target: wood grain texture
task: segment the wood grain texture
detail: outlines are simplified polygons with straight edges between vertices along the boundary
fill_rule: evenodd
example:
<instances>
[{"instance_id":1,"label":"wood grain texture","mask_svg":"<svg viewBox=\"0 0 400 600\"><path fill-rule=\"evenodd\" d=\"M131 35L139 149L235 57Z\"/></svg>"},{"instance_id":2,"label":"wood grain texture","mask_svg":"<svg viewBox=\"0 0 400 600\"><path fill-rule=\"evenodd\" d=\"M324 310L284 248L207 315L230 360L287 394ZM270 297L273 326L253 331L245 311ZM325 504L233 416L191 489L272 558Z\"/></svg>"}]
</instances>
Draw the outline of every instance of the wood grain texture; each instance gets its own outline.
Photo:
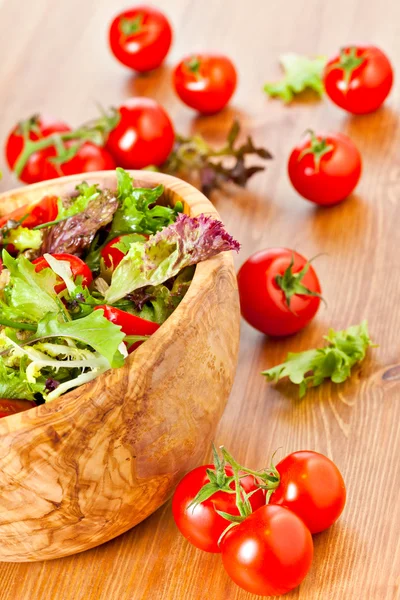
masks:
<instances>
[{"instance_id":1,"label":"wood grain texture","mask_svg":"<svg viewBox=\"0 0 400 600\"><path fill-rule=\"evenodd\" d=\"M231 189L212 198L230 231L243 243L237 266L256 250L273 245L290 246L309 257L324 251L316 266L328 304L305 332L284 341L269 341L243 323L239 367L233 390L215 439L252 467L262 466L278 446L282 454L306 447L331 456L343 472L348 488L348 503L338 525L316 537L313 569L300 588L286 597L296 600L395 600L400 597L400 460L400 375L399 312L400 272L397 255L400 244L400 128L399 124L400 88L397 82L385 107L377 113L357 118L345 114L327 101L302 100L288 107L266 99L260 89L265 80L279 77L278 55L289 50L309 54L333 54L342 45L355 40L369 41L383 47L397 68L400 63L400 6L397 0L337 0L333 3L320 0L272 2L253 0L227 2L222 0L152 0L169 14L177 35L166 66L145 77L134 77L112 59L105 44L106 22L126 1L95 0L59 2L48 0L0 0L0 109L0 141L13 122L39 109L77 123L92 116L95 99L107 105L134 94L150 95L163 102L181 132L200 131L212 142L221 143L235 113L241 117L245 130L270 149L275 157L266 174L255 177L246 193ZM82 554L46 563L0 565L2 600L250 600L254 597L238 589L225 575L218 556L206 555L193 548L177 533L168 503L147 520L114 541ZM344 131L353 138L363 155L364 173L355 194L346 203L328 210L319 210L296 195L286 177L286 162L289 151L307 128ZM329 327L342 328L368 317L372 337L379 344L351 380L341 386L323 385L300 402L290 385L268 386L258 372L282 361L288 350L296 351L317 345ZM238 66L240 84L231 108L214 117L199 118L176 99L170 85L170 69L186 52L212 48L228 53ZM16 186L4 167L3 191Z\"/></svg>"},{"instance_id":2,"label":"wood grain texture","mask_svg":"<svg viewBox=\"0 0 400 600\"><path fill-rule=\"evenodd\" d=\"M164 503L183 474L198 464L203 454L203 444L211 441L233 383L239 340L239 307L232 257L226 252L198 266L191 285L183 301L166 323L144 344L129 356L122 368L108 371L91 382L49 403L0 421L0 561L31 561L57 558L82 551L114 538L140 522ZM165 184L165 202L183 202L185 211L193 216L205 213L219 217L211 203L197 190L188 184L169 176L133 171L132 175L139 187ZM8 213L11 206L37 201L47 194L66 196L82 181L82 176L73 176L24 188L0 195L0 212ZM116 186L115 172L92 173L85 179L113 190Z\"/></svg>"}]
</instances>

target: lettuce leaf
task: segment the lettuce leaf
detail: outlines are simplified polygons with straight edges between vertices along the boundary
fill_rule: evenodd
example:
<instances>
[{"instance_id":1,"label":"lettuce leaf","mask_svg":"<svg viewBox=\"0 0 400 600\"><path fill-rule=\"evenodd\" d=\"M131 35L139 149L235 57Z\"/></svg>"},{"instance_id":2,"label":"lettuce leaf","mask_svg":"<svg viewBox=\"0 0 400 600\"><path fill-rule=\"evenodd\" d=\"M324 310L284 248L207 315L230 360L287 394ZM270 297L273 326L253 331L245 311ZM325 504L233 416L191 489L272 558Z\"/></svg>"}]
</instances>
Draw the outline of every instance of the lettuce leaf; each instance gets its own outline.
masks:
<instances>
[{"instance_id":1,"label":"lettuce leaf","mask_svg":"<svg viewBox=\"0 0 400 600\"><path fill-rule=\"evenodd\" d=\"M21 226L15 228L8 231L4 243L9 244L13 244L16 249L21 252L28 249L32 249L36 250L39 249L42 243L42 232L26 228Z\"/></svg>"},{"instance_id":2,"label":"lettuce leaf","mask_svg":"<svg viewBox=\"0 0 400 600\"><path fill-rule=\"evenodd\" d=\"M161 184L154 188L136 188L132 179L128 173L121 168L116 168L117 184L117 195L120 202L120 206L114 216L108 241L119 235L127 233L139 233L152 234L174 222L178 213L182 211L182 206L170 207L157 205L156 203L163 194L164 188Z\"/></svg>"},{"instance_id":3,"label":"lettuce leaf","mask_svg":"<svg viewBox=\"0 0 400 600\"><path fill-rule=\"evenodd\" d=\"M226 231L221 222L205 215L195 218L180 214L175 222L153 236L144 244L136 242L132 244L129 251L115 270L112 277L111 284L105 294L105 302L111 304L140 288L150 285L155 286L161 284L179 273L183 268L207 259L223 251L234 250L239 250L239 243L232 238Z\"/></svg>"},{"instance_id":4,"label":"lettuce leaf","mask_svg":"<svg viewBox=\"0 0 400 600\"><path fill-rule=\"evenodd\" d=\"M113 368L122 366L124 362L124 357L120 350L125 334L121 331L121 327L116 325L105 318L103 310L99 309L84 317L73 321L64 322L60 320L58 316L54 314L48 314L39 322L35 339L40 339L56 337L65 338L71 338L94 349L100 354L105 357Z\"/></svg>"},{"instance_id":5,"label":"lettuce leaf","mask_svg":"<svg viewBox=\"0 0 400 600\"><path fill-rule=\"evenodd\" d=\"M299 394L301 399L306 393L308 388L319 386L327 378L336 383L341 383L351 376L351 369L355 364L364 360L368 347L373 346L368 331L367 321L363 321L360 325L352 326L345 330L336 332L332 328L324 338L328 343L326 347L306 351L298 353L289 353L283 363L263 372L268 381L278 381L286 377L293 383L299 386Z\"/></svg>"},{"instance_id":6,"label":"lettuce leaf","mask_svg":"<svg viewBox=\"0 0 400 600\"><path fill-rule=\"evenodd\" d=\"M19 399L34 400L37 393L43 393L45 388L45 382L39 382L29 383L25 373L22 369L17 370L6 366L0 356L0 397L8 399Z\"/></svg>"},{"instance_id":7,"label":"lettuce leaf","mask_svg":"<svg viewBox=\"0 0 400 600\"><path fill-rule=\"evenodd\" d=\"M4 299L0 306L0 314L8 318L21 319L26 319L30 321L37 322L41 320L47 313L55 313L60 311L60 301L55 292L54 287L57 281L56 274L50 269L45 269L40 272L36 273L34 265L22 255L15 259L10 256L7 251L3 250L2 257L4 265L10 272L10 280L8 285L5 290Z\"/></svg>"},{"instance_id":8,"label":"lettuce leaf","mask_svg":"<svg viewBox=\"0 0 400 600\"><path fill-rule=\"evenodd\" d=\"M324 86L322 78L324 68L326 64L326 57L317 57L312 59L293 53L288 53L280 56L280 62L285 72L284 76L279 82L265 84L264 91L272 97L280 97L284 103L289 103L293 100L295 95L300 93L307 89L313 89L320 97L324 92Z\"/></svg>"}]
</instances>

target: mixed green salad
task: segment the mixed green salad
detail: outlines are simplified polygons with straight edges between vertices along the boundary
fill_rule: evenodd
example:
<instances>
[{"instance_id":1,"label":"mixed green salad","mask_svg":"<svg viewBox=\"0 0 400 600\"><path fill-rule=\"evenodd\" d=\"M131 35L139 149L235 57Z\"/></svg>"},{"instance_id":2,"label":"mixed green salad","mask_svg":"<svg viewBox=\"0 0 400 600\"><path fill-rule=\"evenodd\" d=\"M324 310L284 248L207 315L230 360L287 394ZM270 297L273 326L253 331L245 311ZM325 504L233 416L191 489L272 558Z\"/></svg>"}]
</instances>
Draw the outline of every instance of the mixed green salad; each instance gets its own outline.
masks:
<instances>
[{"instance_id":1,"label":"mixed green salad","mask_svg":"<svg viewBox=\"0 0 400 600\"><path fill-rule=\"evenodd\" d=\"M0 219L0 242L2 246L2 260L0 282L0 416L52 400L64 393L97 377L109 369L122 366L128 354L155 332L181 302L192 280L196 264L223 251L238 250L239 245L225 230L220 222L204 215L194 218L184 214L182 205L168 206L163 199L163 187L137 188L128 173L122 169L116 169L117 191L113 191L84 183L77 186L75 195L67 198L46 197L33 206L25 206Z\"/></svg>"}]
</instances>

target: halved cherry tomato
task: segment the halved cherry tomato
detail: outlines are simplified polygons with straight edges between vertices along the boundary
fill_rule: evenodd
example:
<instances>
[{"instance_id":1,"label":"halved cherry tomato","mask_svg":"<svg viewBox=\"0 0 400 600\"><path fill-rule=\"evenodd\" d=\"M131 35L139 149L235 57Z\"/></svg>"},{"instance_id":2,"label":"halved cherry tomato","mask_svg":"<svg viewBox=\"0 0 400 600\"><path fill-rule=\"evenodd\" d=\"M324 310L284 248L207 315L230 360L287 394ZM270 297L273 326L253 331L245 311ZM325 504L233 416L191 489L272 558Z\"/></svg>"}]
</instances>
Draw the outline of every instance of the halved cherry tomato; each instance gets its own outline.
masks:
<instances>
[{"instance_id":1,"label":"halved cherry tomato","mask_svg":"<svg viewBox=\"0 0 400 600\"><path fill-rule=\"evenodd\" d=\"M231 60L227 57L222 55L200 54L193 54L188 56L179 63L174 70L173 79L176 92L182 101L192 108L203 114L212 114L221 110L226 106L236 89L237 77L236 70Z\"/></svg>"},{"instance_id":2,"label":"halved cherry tomato","mask_svg":"<svg viewBox=\"0 0 400 600\"><path fill-rule=\"evenodd\" d=\"M16 399L0 399L0 418L2 418L14 414L25 411L36 406L36 403L32 401Z\"/></svg>"},{"instance_id":3,"label":"halved cherry tomato","mask_svg":"<svg viewBox=\"0 0 400 600\"><path fill-rule=\"evenodd\" d=\"M22 219L21 226L28 228L32 228L38 225L52 221L56 219L58 214L57 197L55 196L45 196L40 202L30 205L25 205L4 216L0 217L0 228L4 227L9 220L18 221Z\"/></svg>"},{"instance_id":4,"label":"halved cherry tomato","mask_svg":"<svg viewBox=\"0 0 400 600\"><path fill-rule=\"evenodd\" d=\"M114 56L124 65L139 72L144 72L152 70L160 66L168 52L172 41L172 30L169 22L165 15L156 9L145 5L140 5L132 9L121 12L115 18L111 24L109 32L109 43Z\"/></svg>"},{"instance_id":5,"label":"halved cherry tomato","mask_svg":"<svg viewBox=\"0 0 400 600\"><path fill-rule=\"evenodd\" d=\"M93 279L92 272L85 262L78 257L77 256L65 253L61 253L59 254L51 254L55 259L68 262L70 266L73 278L75 280L78 276L82 277L82 286L88 287ZM50 268L48 263L44 256L42 256L32 261L32 263L36 266L35 271L39 272L46 268ZM67 288L65 282L59 278L60 282L55 285L55 292L58 294Z\"/></svg>"},{"instance_id":6,"label":"halved cherry tomato","mask_svg":"<svg viewBox=\"0 0 400 600\"><path fill-rule=\"evenodd\" d=\"M228 574L235 583L250 593L265 596L281 595L295 588L303 581L311 566L313 555L313 543L310 531L296 514L283 507L269 504L260 508L251 514L241 523L230 530L222 539L221 548L223 565Z\"/></svg>"},{"instance_id":7,"label":"halved cherry tomato","mask_svg":"<svg viewBox=\"0 0 400 600\"><path fill-rule=\"evenodd\" d=\"M352 140L343 134L339 133L334 133L326 135L315 134L311 131L309 136L294 148L290 156L288 164L288 172L291 182L298 193L308 200L322 206L331 206L344 200L352 193L360 178L362 165L360 153Z\"/></svg>"},{"instance_id":8,"label":"halved cherry tomato","mask_svg":"<svg viewBox=\"0 0 400 600\"><path fill-rule=\"evenodd\" d=\"M95 308L95 310L104 310L104 317L111 322L120 326L122 331L125 335L140 336L148 336L153 334L161 326L158 324L144 319L112 306L104 305L100 305ZM129 347L129 352L131 352L144 342L139 341Z\"/></svg>"},{"instance_id":9,"label":"halved cherry tomato","mask_svg":"<svg viewBox=\"0 0 400 600\"><path fill-rule=\"evenodd\" d=\"M118 124L110 133L107 142L106 147L120 167L127 169L140 169L152 165L159 166L166 161L174 146L175 136L173 127L170 118L162 106L152 99L143 97L130 98L118 109L120 116Z\"/></svg>"},{"instance_id":10,"label":"halved cherry tomato","mask_svg":"<svg viewBox=\"0 0 400 600\"><path fill-rule=\"evenodd\" d=\"M390 92L393 82L393 68L387 56L378 48L374 46L348 46L341 50L340 55L336 56L327 63L324 74L324 83L326 91L331 100L340 107L354 114L363 114L373 112L381 106Z\"/></svg>"},{"instance_id":11,"label":"halved cherry tomato","mask_svg":"<svg viewBox=\"0 0 400 600\"><path fill-rule=\"evenodd\" d=\"M128 244L139 241L145 241L149 237L148 235L134 234L125 234L116 237L107 244L101 251L101 255L107 268L115 269L124 257L126 253L115 246L123 241Z\"/></svg>"},{"instance_id":12,"label":"halved cherry tomato","mask_svg":"<svg viewBox=\"0 0 400 600\"><path fill-rule=\"evenodd\" d=\"M284 506L298 515L304 522L312 534L320 532L331 526L339 517L343 510L346 499L346 489L341 473L333 462L324 455L311 451L297 451L284 458L276 467L280 475L280 484L271 496L270 503Z\"/></svg>"},{"instance_id":13,"label":"halved cherry tomato","mask_svg":"<svg viewBox=\"0 0 400 600\"><path fill-rule=\"evenodd\" d=\"M222 491L217 491L208 499L195 506L190 506L199 491L210 482L207 470L215 471L215 466L210 464L198 467L191 471L182 479L177 487L173 498L172 507L175 522L180 531L195 547L208 552L217 553L221 551L218 545L219 538L228 526L229 522L218 514L216 510L235 515L240 515L236 503L236 495ZM247 494L253 493L249 499L254 512L265 503L265 496L263 490L258 487L253 476L247 475L240 479L241 485ZM225 472L228 477L233 475L232 468L228 464L225 468ZM229 487L234 490L236 485L232 482Z\"/></svg>"},{"instance_id":14,"label":"halved cherry tomato","mask_svg":"<svg viewBox=\"0 0 400 600\"><path fill-rule=\"evenodd\" d=\"M55 133L70 131L70 127L63 122L52 118L35 115L23 123L18 124L11 132L8 137L5 150L7 162L12 171L25 146L25 140L23 134L23 129L26 129L28 139L35 141L49 136ZM53 178L59 176L56 167L50 162L50 158L56 156L56 147L53 145L33 153L27 161L19 177L20 180L26 183L35 183L43 180L47 178Z\"/></svg>"},{"instance_id":15,"label":"halved cherry tomato","mask_svg":"<svg viewBox=\"0 0 400 600\"><path fill-rule=\"evenodd\" d=\"M321 298L321 288L316 272L303 256L292 250L285 248L272 248L257 252L248 258L238 272L238 283L242 316L252 326L265 334L272 336L284 336L293 334L305 327L312 319L320 306Z\"/></svg>"}]
</instances>

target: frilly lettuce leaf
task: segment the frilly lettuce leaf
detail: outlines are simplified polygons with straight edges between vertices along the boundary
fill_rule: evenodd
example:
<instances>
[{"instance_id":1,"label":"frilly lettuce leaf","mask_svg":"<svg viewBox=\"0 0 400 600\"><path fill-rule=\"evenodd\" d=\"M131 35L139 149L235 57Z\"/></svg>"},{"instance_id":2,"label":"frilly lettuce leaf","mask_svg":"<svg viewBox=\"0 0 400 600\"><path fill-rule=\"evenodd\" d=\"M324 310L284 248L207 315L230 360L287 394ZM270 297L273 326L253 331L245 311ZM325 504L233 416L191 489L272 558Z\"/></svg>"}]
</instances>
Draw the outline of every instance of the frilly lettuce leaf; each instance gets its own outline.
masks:
<instances>
[{"instance_id":1,"label":"frilly lettuce leaf","mask_svg":"<svg viewBox=\"0 0 400 600\"><path fill-rule=\"evenodd\" d=\"M116 168L117 184L117 194L120 205L114 216L109 237L109 240L121 234L130 233L139 233L152 234L174 222L178 213L182 211L182 206L177 206L173 208L166 206L162 206L155 204L163 193L164 187L160 185L154 188L136 188L132 179L128 173L122 168Z\"/></svg>"},{"instance_id":2,"label":"frilly lettuce leaf","mask_svg":"<svg viewBox=\"0 0 400 600\"><path fill-rule=\"evenodd\" d=\"M45 383L43 382L36 382L30 383L27 379L26 374L23 369L8 368L0 358L0 397L8 399L19 399L34 400L34 393L44 393Z\"/></svg>"},{"instance_id":3,"label":"frilly lettuce leaf","mask_svg":"<svg viewBox=\"0 0 400 600\"><path fill-rule=\"evenodd\" d=\"M264 91L272 97L280 97L284 103L288 103L292 101L295 95L300 93L307 89L313 89L320 97L324 92L324 86L322 78L324 68L326 64L326 57L317 57L312 59L293 53L288 53L280 56L280 62L285 72L284 76L280 81L272 83L265 84Z\"/></svg>"},{"instance_id":4,"label":"frilly lettuce leaf","mask_svg":"<svg viewBox=\"0 0 400 600\"><path fill-rule=\"evenodd\" d=\"M151 237L145 244L139 243L133 243L129 251L115 270L112 277L111 284L105 294L105 302L111 304L140 288L150 285L155 286L161 284L179 273L183 268L207 259L223 251L238 250L240 246L226 231L221 222L204 215L193 218L181 213L175 222Z\"/></svg>"},{"instance_id":5,"label":"frilly lettuce leaf","mask_svg":"<svg viewBox=\"0 0 400 600\"><path fill-rule=\"evenodd\" d=\"M289 353L284 363L263 372L269 381L278 381L283 378L288 377L291 382L299 386L299 394L301 399L306 393L308 388L319 386L327 378L336 383L343 383L351 374L351 369L355 364L364 360L368 347L373 346L368 331L367 321L363 321L360 325L352 326L345 330L335 332L332 328L324 339L329 343L326 347L297 353Z\"/></svg>"}]
</instances>

